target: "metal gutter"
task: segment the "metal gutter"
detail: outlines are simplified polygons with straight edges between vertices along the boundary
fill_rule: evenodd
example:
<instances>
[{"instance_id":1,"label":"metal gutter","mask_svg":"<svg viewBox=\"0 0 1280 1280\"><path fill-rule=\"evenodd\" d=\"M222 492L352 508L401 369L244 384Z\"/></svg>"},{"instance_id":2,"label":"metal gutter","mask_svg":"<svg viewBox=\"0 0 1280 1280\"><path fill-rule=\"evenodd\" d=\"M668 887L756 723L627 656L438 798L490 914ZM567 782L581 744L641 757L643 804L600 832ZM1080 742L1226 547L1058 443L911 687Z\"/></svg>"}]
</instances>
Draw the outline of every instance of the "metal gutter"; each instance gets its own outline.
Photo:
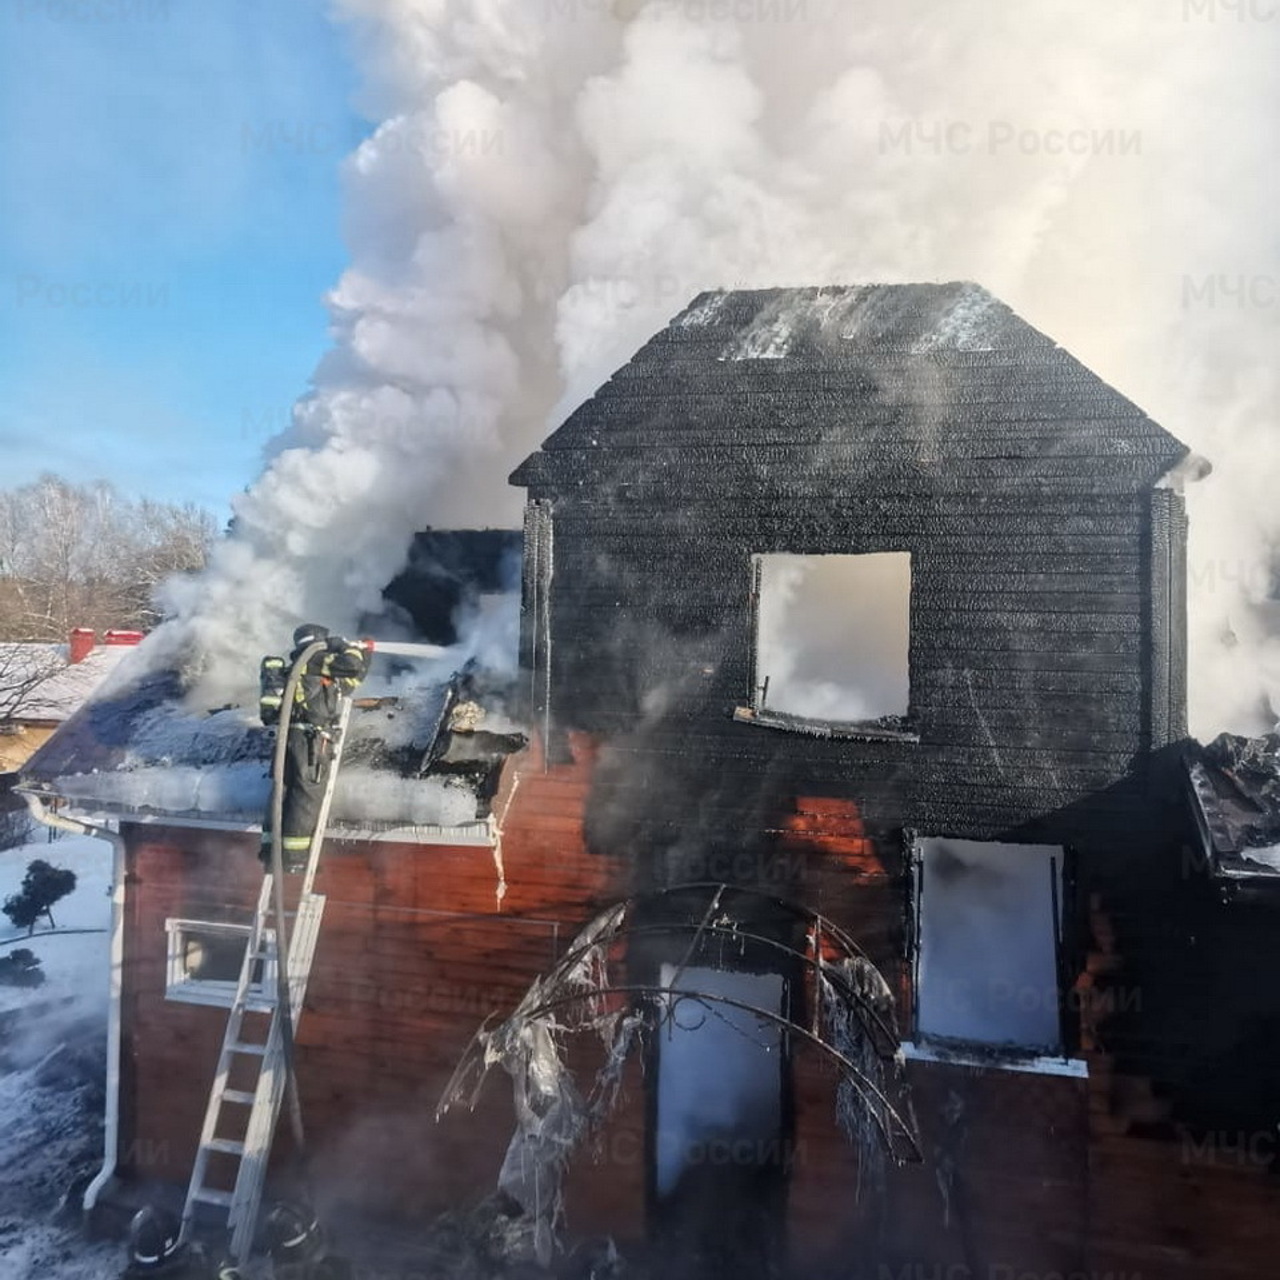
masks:
<instances>
[{"instance_id":1,"label":"metal gutter","mask_svg":"<svg viewBox=\"0 0 1280 1280\"><path fill-rule=\"evenodd\" d=\"M161 812L101 800L56 794L48 791L20 788L23 794L44 800L57 799L73 809L79 817L73 820L89 827L112 821L126 821L132 824L189 828L239 833L256 833L261 831L261 819L231 813ZM491 816L453 827L430 824L403 823L392 820L337 820L326 827L326 839L348 841L491 846L496 826Z\"/></svg>"},{"instance_id":2,"label":"metal gutter","mask_svg":"<svg viewBox=\"0 0 1280 1280\"><path fill-rule=\"evenodd\" d=\"M119 832L106 827L66 817L46 809L40 797L32 792L19 788L33 817L46 826L107 841L113 848L112 891L112 911L109 958L110 973L104 1128L104 1151L103 1164L84 1192L82 1206L86 1214L92 1211L103 1189L114 1175L117 1167L120 1120L121 1010L123 963L125 888L125 843Z\"/></svg>"}]
</instances>

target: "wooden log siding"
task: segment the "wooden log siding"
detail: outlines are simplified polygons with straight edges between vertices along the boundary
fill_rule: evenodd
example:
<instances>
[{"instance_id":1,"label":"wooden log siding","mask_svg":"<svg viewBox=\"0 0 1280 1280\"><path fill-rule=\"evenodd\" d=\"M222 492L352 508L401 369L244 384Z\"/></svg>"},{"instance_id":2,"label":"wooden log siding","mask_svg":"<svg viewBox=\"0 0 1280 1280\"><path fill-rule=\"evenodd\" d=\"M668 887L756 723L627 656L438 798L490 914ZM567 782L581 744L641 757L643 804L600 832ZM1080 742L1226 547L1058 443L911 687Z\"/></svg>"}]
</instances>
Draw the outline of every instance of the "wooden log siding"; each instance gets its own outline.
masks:
<instances>
[{"instance_id":1,"label":"wooden log siding","mask_svg":"<svg viewBox=\"0 0 1280 1280\"><path fill-rule=\"evenodd\" d=\"M584 851L581 817L589 769L585 762L542 772L538 762L527 758L522 769L511 769L499 802L507 892L499 903L494 850L486 847L414 846L395 843L331 843L316 886L328 900L299 1037L299 1083L322 1196L412 1218L470 1201L492 1189L513 1126L509 1083L501 1071L489 1081L476 1113L454 1112L436 1125L435 1105L473 1033L488 1015L509 1013L533 979L552 965L585 920L627 892L619 864ZM125 1126L121 1157L127 1175L182 1184L189 1173L225 1018L222 1010L165 1001L165 918L246 920L260 882L255 838L174 828L127 827L129 885L124 1016ZM578 1193L588 1218L594 1184L588 1179ZM283 1137L275 1151L277 1168L289 1153ZM610 1186L605 1201L629 1203ZM628 1203L634 1235L640 1206ZM614 1211L607 1222L626 1228Z\"/></svg>"},{"instance_id":2,"label":"wooden log siding","mask_svg":"<svg viewBox=\"0 0 1280 1280\"><path fill-rule=\"evenodd\" d=\"M711 762L742 761L744 785L785 760L832 780L877 823L983 838L1052 825L1052 816L1097 800L1098 822L1140 826L1139 787L1148 754L1179 734L1179 559L1184 529L1172 494L1153 501L1154 487L1186 448L1051 341L974 285L949 284L736 292L702 297L647 344L515 471L556 548L537 582L541 626L549 640L536 671L542 712L549 686L551 723L627 743L642 722L647 750L687 749ZM730 719L752 696L752 557L757 554L859 554L887 551L911 553L910 716L920 741L908 746L841 740L818 744ZM970 347L969 325L979 313L982 339Z\"/></svg>"},{"instance_id":3,"label":"wooden log siding","mask_svg":"<svg viewBox=\"0 0 1280 1280\"><path fill-rule=\"evenodd\" d=\"M559 495L553 500L556 558L550 585L550 686L554 721L626 742L653 690L663 690L663 729L647 733L647 747L698 750L704 758L800 761L842 778L848 798L862 801L878 790L897 801L878 811L884 821L982 838L1019 829L1089 799L1140 822L1123 790L1105 800L1099 797L1142 769L1156 732L1167 736L1169 717L1153 720L1150 701L1151 567L1142 550L1151 506L1139 493L1089 498L1083 511L1060 492L1015 503L1006 497L949 503L934 495L910 516L905 501L847 495L833 504L780 502L736 493L681 509L677 529L651 511L633 511L588 492L588 497ZM751 701L751 556L760 551L851 553L903 549L912 553L911 714L920 743L820 742L731 721L732 708ZM955 753L967 750L972 759L962 768Z\"/></svg>"},{"instance_id":4,"label":"wooden log siding","mask_svg":"<svg viewBox=\"0 0 1280 1280\"><path fill-rule=\"evenodd\" d=\"M512 1127L509 1085L502 1073L491 1079L474 1114L455 1112L436 1125L434 1106L476 1027L489 1015L507 1013L565 949L584 920L631 891L632 868L625 860L586 850L582 823L597 754L593 742L575 734L572 763L545 768L536 748L509 767L496 803L507 892L499 904L494 851L489 848L335 843L327 850L317 886L328 901L299 1038L299 1078L322 1197L415 1218L469 1201L491 1189ZM181 1184L188 1173L224 1022L222 1010L165 1001L165 918L243 921L256 894L259 873L253 837L134 825L128 828L129 888L125 996L126 1136L122 1157L126 1174ZM905 992L901 919L902 850L873 839L855 806L838 797L793 797L781 811L762 813L758 836L773 846L780 882L763 886L807 902L855 933L897 990ZM644 1083L639 1059L629 1067L619 1108L597 1142L576 1160L567 1187L573 1228L636 1238L643 1232L646 1147ZM807 1153L834 1151L844 1141L833 1128L835 1081L819 1073L794 1141ZM571 1044L569 1059L588 1075L600 1065L598 1041ZM830 1172L852 1196L856 1171L845 1155ZM289 1143L283 1127L275 1155L277 1169L288 1161ZM803 1175L828 1179L825 1155ZM793 1202L804 1215L803 1180Z\"/></svg>"}]
</instances>

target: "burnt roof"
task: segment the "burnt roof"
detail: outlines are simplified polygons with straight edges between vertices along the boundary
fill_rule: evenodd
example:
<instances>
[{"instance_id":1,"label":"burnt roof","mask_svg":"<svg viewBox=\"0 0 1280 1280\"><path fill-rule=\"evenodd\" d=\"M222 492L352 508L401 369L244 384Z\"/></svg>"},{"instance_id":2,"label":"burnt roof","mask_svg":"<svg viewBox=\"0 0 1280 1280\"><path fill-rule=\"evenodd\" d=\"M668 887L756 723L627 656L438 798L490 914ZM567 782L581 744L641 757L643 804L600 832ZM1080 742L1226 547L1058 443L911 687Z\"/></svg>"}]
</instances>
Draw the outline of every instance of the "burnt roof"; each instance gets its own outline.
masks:
<instances>
[{"instance_id":1,"label":"burnt roof","mask_svg":"<svg viewBox=\"0 0 1280 1280\"><path fill-rule=\"evenodd\" d=\"M265 808L275 734L241 708L228 707L207 714L183 708L181 679L174 671L144 672L81 707L19 771L19 786L34 793L68 800L76 810L226 822L257 822ZM350 795L340 783L333 805L333 827L372 830L403 827L407 822L448 826L484 822L504 757L523 748L524 738L516 732L457 732L448 722L450 711L462 700L497 710L507 701L508 679L465 668L448 680L417 686L398 696L356 701L347 735L342 778L359 771ZM447 798L403 788L433 781L450 789ZM448 810L451 822L409 816ZM385 808L371 815L370 806L385 799ZM374 800L359 792L381 787Z\"/></svg>"},{"instance_id":2,"label":"burnt roof","mask_svg":"<svg viewBox=\"0 0 1280 1280\"><path fill-rule=\"evenodd\" d=\"M561 493L606 477L638 487L704 486L709 472L718 486L805 488L910 492L971 492L1003 487L1112 492L1149 487L1187 454L1187 449L1127 399L984 289L972 282L704 292L578 409L511 475L512 484Z\"/></svg>"},{"instance_id":3,"label":"burnt roof","mask_svg":"<svg viewBox=\"0 0 1280 1280\"><path fill-rule=\"evenodd\" d=\"M1280 734L1272 733L1253 739L1224 732L1207 745L1188 743L1184 758L1190 803L1210 869L1223 879L1267 882L1273 890L1280 889Z\"/></svg>"}]
</instances>

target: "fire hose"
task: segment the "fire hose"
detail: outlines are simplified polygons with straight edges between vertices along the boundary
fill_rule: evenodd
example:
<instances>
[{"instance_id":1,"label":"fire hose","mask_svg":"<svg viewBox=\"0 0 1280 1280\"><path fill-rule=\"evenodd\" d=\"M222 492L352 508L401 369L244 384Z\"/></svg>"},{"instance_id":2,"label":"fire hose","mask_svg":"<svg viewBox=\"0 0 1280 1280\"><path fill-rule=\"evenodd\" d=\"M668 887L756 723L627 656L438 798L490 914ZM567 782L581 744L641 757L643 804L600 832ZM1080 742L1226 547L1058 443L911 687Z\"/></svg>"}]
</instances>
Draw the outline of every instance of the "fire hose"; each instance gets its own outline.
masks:
<instances>
[{"instance_id":1,"label":"fire hose","mask_svg":"<svg viewBox=\"0 0 1280 1280\"><path fill-rule=\"evenodd\" d=\"M327 647L327 640L318 640L306 646L293 662L284 688L272 764L271 832L271 868L276 929L276 979L281 1043L291 1127L300 1162L305 1170L305 1134L295 1068L295 1037L288 969L289 942L284 899L283 832L284 769L288 736L298 686L310 660ZM432 660L445 655L447 650L440 646L417 643L376 641L366 638L358 643L368 653Z\"/></svg>"}]
</instances>

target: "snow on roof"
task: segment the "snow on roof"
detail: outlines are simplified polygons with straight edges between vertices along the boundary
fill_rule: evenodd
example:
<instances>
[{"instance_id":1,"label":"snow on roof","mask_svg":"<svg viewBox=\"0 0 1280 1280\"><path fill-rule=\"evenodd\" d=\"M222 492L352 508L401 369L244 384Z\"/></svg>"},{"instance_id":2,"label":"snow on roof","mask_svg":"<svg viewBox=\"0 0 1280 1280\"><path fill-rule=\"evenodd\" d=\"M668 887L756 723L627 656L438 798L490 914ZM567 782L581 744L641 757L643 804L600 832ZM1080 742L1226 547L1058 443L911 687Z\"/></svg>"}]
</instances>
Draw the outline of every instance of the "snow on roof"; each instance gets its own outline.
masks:
<instances>
[{"instance_id":1,"label":"snow on roof","mask_svg":"<svg viewBox=\"0 0 1280 1280\"><path fill-rule=\"evenodd\" d=\"M206 714L191 713L182 705L180 680L172 673L144 673L84 705L21 770L22 786L71 801L76 810L254 826L260 821L269 799L273 735L245 708L230 707ZM501 690L479 698L491 707L489 751L466 770L444 762L451 733L445 718L458 696L458 678L401 688L395 697L353 710L332 810L334 825L376 832L404 827L459 828L486 821L492 786L504 755L524 744L519 734L498 737L511 726L500 714Z\"/></svg>"},{"instance_id":2,"label":"snow on roof","mask_svg":"<svg viewBox=\"0 0 1280 1280\"><path fill-rule=\"evenodd\" d=\"M1276 871L1280 871L1280 845L1273 845L1268 847L1246 848L1240 852L1245 860L1266 866Z\"/></svg>"},{"instance_id":3,"label":"snow on roof","mask_svg":"<svg viewBox=\"0 0 1280 1280\"><path fill-rule=\"evenodd\" d=\"M68 646L64 644L42 643L2 643L0 647L0 669L9 673L10 681L20 679L28 672L34 675L45 669L52 669L52 674L40 682L23 701L13 719L25 721L65 721L86 701L132 650L132 646L114 645L96 646L80 663L68 663Z\"/></svg>"},{"instance_id":4,"label":"snow on roof","mask_svg":"<svg viewBox=\"0 0 1280 1280\"><path fill-rule=\"evenodd\" d=\"M719 356L721 360L783 359L832 342L895 347L917 354L938 350L991 351L1015 341L1015 316L982 287L968 282L945 286L887 286L877 285L768 291L754 317L734 334ZM718 318L722 305L712 310L709 299L695 304L696 324L706 325ZM1016 335L1016 340L1026 341L1026 335Z\"/></svg>"}]
</instances>

